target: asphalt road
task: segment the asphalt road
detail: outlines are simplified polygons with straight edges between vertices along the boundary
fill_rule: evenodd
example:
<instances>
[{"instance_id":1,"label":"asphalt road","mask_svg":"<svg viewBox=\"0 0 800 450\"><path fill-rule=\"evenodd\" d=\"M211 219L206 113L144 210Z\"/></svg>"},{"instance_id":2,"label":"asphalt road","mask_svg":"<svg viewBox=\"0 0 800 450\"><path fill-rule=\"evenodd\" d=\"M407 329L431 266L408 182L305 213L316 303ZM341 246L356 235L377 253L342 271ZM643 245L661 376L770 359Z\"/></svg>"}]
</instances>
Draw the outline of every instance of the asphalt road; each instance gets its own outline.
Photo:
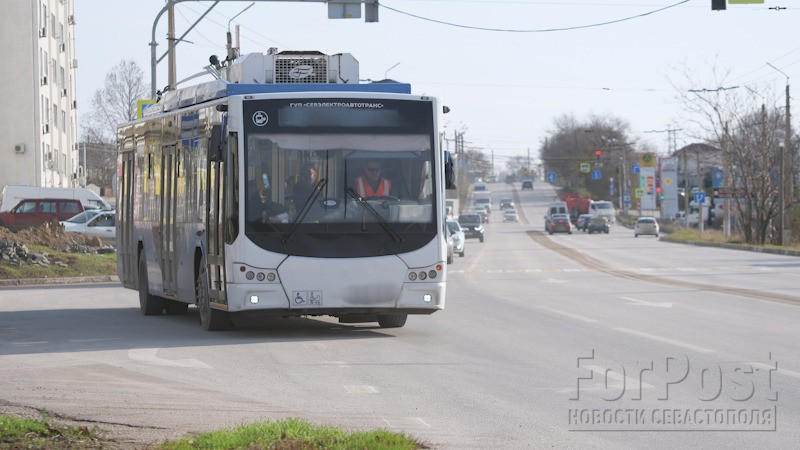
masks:
<instances>
[{"instance_id":1,"label":"asphalt road","mask_svg":"<svg viewBox=\"0 0 800 450\"><path fill-rule=\"evenodd\" d=\"M623 447L795 447L800 439L800 310L800 258L670 244L650 237L633 238L633 232L616 224L608 235L578 233L547 236L543 232L544 205L554 197L548 185L538 183L534 191L517 191L507 184L489 184L496 203L500 197L515 196L521 215L520 223L502 223L496 210L487 228L485 244L469 239L465 255L448 268L447 309L431 316L411 317L404 329L383 330L371 325L341 325L330 319L275 319L238 321L236 329L221 333L203 332L194 307L187 316L144 317L139 313L136 292L109 285L0 289L0 412L41 410L108 428L133 445L260 420L301 417L317 423L364 429L379 427L405 431L440 448Z\"/></svg>"}]
</instances>

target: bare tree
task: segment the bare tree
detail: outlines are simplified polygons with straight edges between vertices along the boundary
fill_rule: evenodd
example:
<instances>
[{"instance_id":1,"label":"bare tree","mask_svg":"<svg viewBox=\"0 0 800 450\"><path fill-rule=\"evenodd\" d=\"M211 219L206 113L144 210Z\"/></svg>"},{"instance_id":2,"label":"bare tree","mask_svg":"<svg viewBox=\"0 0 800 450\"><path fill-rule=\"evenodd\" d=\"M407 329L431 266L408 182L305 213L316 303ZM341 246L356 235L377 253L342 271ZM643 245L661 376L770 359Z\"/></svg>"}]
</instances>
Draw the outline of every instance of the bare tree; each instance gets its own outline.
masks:
<instances>
[{"instance_id":1,"label":"bare tree","mask_svg":"<svg viewBox=\"0 0 800 450\"><path fill-rule=\"evenodd\" d=\"M739 198L733 200L739 228L746 242L754 244L765 244L771 237L778 238L771 232L773 224L779 213L778 189L780 185L779 160L779 143L783 141L785 112L778 107L775 95L765 88L729 85L725 82L728 73L720 73L714 68L712 72L714 81L703 85L686 72L686 83L689 87L676 86L679 101L687 112L686 123L693 129L697 137L723 149L723 157L726 161L725 187L739 192Z\"/></svg>"},{"instance_id":2,"label":"bare tree","mask_svg":"<svg viewBox=\"0 0 800 450\"><path fill-rule=\"evenodd\" d=\"M555 119L551 130L540 148L540 157L549 172L555 172L562 185L573 190L584 188L591 193L593 198L609 198L609 178L615 176L622 157L632 152L634 143L629 131L629 125L622 119L609 115L605 116L591 115L584 121L578 121L573 115L565 115ZM590 175L580 172L580 165L583 161L591 163L596 167L603 166L601 180L592 180ZM601 155L595 154L599 150Z\"/></svg>"},{"instance_id":3,"label":"bare tree","mask_svg":"<svg viewBox=\"0 0 800 450\"><path fill-rule=\"evenodd\" d=\"M114 145L116 140L116 130L118 125L136 118L138 101L148 97L149 85L144 82L144 73L137 63L131 60L123 60L107 73L103 87L95 92L91 102L91 111L83 117L82 126L83 141L86 148L87 181L103 187L110 186L115 167L116 153Z\"/></svg>"}]
</instances>

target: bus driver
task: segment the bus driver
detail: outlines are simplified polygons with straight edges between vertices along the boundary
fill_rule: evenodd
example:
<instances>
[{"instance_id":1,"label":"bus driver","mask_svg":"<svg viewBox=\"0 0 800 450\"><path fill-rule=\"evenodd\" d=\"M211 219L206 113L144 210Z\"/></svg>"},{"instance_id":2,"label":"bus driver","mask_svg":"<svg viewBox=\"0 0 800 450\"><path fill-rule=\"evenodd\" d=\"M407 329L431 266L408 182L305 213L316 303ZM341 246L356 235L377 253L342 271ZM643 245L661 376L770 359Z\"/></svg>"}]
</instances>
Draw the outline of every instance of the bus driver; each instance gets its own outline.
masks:
<instances>
[{"instance_id":1,"label":"bus driver","mask_svg":"<svg viewBox=\"0 0 800 450\"><path fill-rule=\"evenodd\" d=\"M355 186L358 193L361 197L365 197L386 196L390 195L391 189L391 181L387 178L383 178L382 173L381 162L376 159L368 159L363 168L363 174L355 178Z\"/></svg>"}]
</instances>

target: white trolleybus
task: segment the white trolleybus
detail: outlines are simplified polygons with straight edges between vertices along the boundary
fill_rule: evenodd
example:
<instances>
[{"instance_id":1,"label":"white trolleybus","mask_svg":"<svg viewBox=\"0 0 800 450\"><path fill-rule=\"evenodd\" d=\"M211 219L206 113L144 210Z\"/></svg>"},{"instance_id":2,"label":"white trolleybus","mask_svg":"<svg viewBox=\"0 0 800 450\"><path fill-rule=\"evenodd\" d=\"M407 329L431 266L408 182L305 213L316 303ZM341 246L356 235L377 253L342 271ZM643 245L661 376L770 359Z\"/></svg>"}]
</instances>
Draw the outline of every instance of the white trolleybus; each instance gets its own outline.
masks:
<instances>
[{"instance_id":1,"label":"white trolleybus","mask_svg":"<svg viewBox=\"0 0 800 450\"><path fill-rule=\"evenodd\" d=\"M118 274L124 286L139 291L140 308L144 315L185 314L190 304L198 307L201 325L208 331L228 328L232 315L253 313L271 316L333 316L345 323L377 321L381 327L403 327L408 314L429 314L445 308L446 225L444 219L444 189L454 183L451 158L440 147L437 125L438 107L435 98L411 94L410 85L396 82L358 83L358 63L350 54L326 55L311 51L244 55L225 65L216 64L216 81L169 92L147 110L143 118L118 127L118 180L117 219Z\"/></svg>"}]
</instances>

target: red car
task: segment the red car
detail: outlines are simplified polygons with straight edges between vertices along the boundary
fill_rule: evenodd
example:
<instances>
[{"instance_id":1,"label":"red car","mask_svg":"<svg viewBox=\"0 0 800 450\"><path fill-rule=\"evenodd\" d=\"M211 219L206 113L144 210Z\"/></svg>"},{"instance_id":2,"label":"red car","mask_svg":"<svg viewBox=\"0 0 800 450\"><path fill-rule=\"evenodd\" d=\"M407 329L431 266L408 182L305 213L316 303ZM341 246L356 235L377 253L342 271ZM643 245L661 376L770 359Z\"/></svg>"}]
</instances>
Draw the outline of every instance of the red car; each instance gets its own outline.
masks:
<instances>
[{"instance_id":1,"label":"red car","mask_svg":"<svg viewBox=\"0 0 800 450\"><path fill-rule=\"evenodd\" d=\"M26 228L40 225L52 220L59 221L64 221L84 211L84 209L79 200L69 199L26 199L21 201L8 211L0 213L0 225L13 231L17 231Z\"/></svg>"}]
</instances>

